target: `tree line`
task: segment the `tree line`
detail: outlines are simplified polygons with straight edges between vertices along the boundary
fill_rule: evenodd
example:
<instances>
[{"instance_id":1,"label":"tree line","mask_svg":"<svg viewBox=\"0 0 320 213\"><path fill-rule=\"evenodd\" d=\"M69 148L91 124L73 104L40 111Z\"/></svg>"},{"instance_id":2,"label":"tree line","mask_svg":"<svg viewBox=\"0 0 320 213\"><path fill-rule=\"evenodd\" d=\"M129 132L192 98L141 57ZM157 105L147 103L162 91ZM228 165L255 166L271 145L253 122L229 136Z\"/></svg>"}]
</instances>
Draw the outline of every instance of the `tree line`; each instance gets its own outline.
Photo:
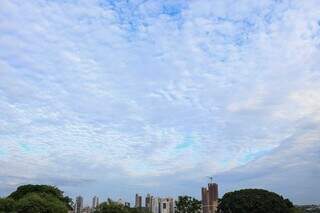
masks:
<instances>
[{"instance_id":1,"label":"tree line","mask_svg":"<svg viewBox=\"0 0 320 213\"><path fill-rule=\"evenodd\" d=\"M73 208L73 203L72 199L64 195L64 192L54 186L44 185L22 185L18 189L5 198L0 198L0 213L66 213ZM261 189L245 189L227 193L219 200L218 211L220 213L277 213L299 213L304 211L295 208L290 200L284 198L276 193ZM130 208L120 204L109 199L107 202L103 202L95 209L94 213L150 213L150 210L146 208ZM189 196L179 196L176 202L175 213L201 213L201 201Z\"/></svg>"}]
</instances>

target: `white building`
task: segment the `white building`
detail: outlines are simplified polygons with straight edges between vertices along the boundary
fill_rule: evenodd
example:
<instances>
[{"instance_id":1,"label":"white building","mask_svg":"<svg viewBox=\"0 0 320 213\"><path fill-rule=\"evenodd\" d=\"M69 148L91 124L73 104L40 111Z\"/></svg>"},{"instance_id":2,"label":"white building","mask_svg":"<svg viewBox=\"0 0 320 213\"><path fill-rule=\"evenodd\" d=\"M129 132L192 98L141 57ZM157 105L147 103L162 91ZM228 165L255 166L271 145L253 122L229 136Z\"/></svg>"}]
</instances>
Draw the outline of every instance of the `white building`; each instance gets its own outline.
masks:
<instances>
[{"instance_id":1,"label":"white building","mask_svg":"<svg viewBox=\"0 0 320 213\"><path fill-rule=\"evenodd\" d=\"M92 200L92 209L95 209L99 204L99 198L96 196L94 196Z\"/></svg>"},{"instance_id":2,"label":"white building","mask_svg":"<svg viewBox=\"0 0 320 213\"><path fill-rule=\"evenodd\" d=\"M160 203L160 198L154 197L152 198L151 207L151 212L154 213L159 213L160 209L159 207Z\"/></svg>"},{"instance_id":3,"label":"white building","mask_svg":"<svg viewBox=\"0 0 320 213\"><path fill-rule=\"evenodd\" d=\"M175 211L174 212L175 207L175 203L173 198L161 198L160 201L159 209L159 213L174 213Z\"/></svg>"},{"instance_id":4,"label":"white building","mask_svg":"<svg viewBox=\"0 0 320 213\"><path fill-rule=\"evenodd\" d=\"M74 211L76 213L81 213L81 212L83 208L83 198L82 196L78 196L77 198L76 196L76 201Z\"/></svg>"}]
</instances>

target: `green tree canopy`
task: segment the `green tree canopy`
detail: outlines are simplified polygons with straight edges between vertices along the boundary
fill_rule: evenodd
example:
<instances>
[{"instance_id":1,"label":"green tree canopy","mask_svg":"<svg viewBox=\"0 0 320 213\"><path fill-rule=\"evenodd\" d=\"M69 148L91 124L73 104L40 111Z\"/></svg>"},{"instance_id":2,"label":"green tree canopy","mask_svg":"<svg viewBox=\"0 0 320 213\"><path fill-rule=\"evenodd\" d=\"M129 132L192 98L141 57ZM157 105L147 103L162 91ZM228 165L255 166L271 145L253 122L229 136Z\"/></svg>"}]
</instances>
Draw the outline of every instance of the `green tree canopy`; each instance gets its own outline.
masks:
<instances>
[{"instance_id":1,"label":"green tree canopy","mask_svg":"<svg viewBox=\"0 0 320 213\"><path fill-rule=\"evenodd\" d=\"M0 198L0 213L7 213L12 212L15 208L15 201L13 199L9 198Z\"/></svg>"},{"instance_id":2,"label":"green tree canopy","mask_svg":"<svg viewBox=\"0 0 320 213\"><path fill-rule=\"evenodd\" d=\"M63 202L67 205L69 209L71 209L73 204L72 201L72 199L67 196L65 196L63 195L63 191L59 190L57 187L48 185L32 185L31 184L27 185L19 186L15 192L11 193L8 197L14 199L14 200L18 200L30 193L38 193L51 195L55 197L59 200Z\"/></svg>"},{"instance_id":3,"label":"green tree canopy","mask_svg":"<svg viewBox=\"0 0 320 213\"><path fill-rule=\"evenodd\" d=\"M260 189L245 189L241 190L227 193L222 198L218 208L221 212L226 213L249 213L247 212L254 213L288 213L293 212L293 206L291 202L287 199L285 199L281 196L275 193L266 190Z\"/></svg>"},{"instance_id":4,"label":"green tree canopy","mask_svg":"<svg viewBox=\"0 0 320 213\"><path fill-rule=\"evenodd\" d=\"M17 212L18 213L66 213L68 210L67 206L63 202L53 195L52 194L40 193L28 193L23 197L16 202L15 208Z\"/></svg>"},{"instance_id":5,"label":"green tree canopy","mask_svg":"<svg viewBox=\"0 0 320 213\"><path fill-rule=\"evenodd\" d=\"M9 195L7 198L0 199L0 213L67 213L68 209L71 209L72 201L69 197L63 196L63 192L56 187L52 186L42 185L25 185L17 188L17 190Z\"/></svg>"},{"instance_id":6,"label":"green tree canopy","mask_svg":"<svg viewBox=\"0 0 320 213\"><path fill-rule=\"evenodd\" d=\"M151 213L150 209L149 209L145 207L141 207L137 208L136 207L134 208L128 208L129 212L132 213Z\"/></svg>"},{"instance_id":7,"label":"green tree canopy","mask_svg":"<svg viewBox=\"0 0 320 213\"><path fill-rule=\"evenodd\" d=\"M114 202L110 202L104 202L99 205L96 209L94 213L129 213L129 209L124 206L125 205L118 204Z\"/></svg>"},{"instance_id":8,"label":"green tree canopy","mask_svg":"<svg viewBox=\"0 0 320 213\"><path fill-rule=\"evenodd\" d=\"M196 213L200 212L201 208L201 202L198 200L194 198L187 196L179 196L177 201L176 202L176 213Z\"/></svg>"},{"instance_id":9,"label":"green tree canopy","mask_svg":"<svg viewBox=\"0 0 320 213\"><path fill-rule=\"evenodd\" d=\"M133 208L127 207L123 205L111 200L112 199L108 199L107 202L104 202L99 205L95 210L94 213L151 213L150 210L144 207L138 208Z\"/></svg>"}]
</instances>

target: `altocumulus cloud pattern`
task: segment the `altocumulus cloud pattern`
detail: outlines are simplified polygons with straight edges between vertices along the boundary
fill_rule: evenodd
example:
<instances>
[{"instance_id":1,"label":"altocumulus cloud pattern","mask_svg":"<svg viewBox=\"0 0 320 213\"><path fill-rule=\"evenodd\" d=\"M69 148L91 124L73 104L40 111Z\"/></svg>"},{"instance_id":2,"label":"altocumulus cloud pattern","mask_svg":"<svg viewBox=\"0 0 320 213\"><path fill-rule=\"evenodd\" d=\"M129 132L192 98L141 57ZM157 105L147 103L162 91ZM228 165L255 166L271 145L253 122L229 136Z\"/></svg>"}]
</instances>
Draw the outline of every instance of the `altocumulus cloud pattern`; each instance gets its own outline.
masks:
<instances>
[{"instance_id":1,"label":"altocumulus cloud pattern","mask_svg":"<svg viewBox=\"0 0 320 213\"><path fill-rule=\"evenodd\" d=\"M81 193L87 196L96 193L106 197L123 195L129 199L135 191L174 195L188 193L199 197L199 187L204 184L206 175L214 175L223 192L244 187L261 187L281 193L296 202L320 202L320 5L318 0L260 0L221 1L203 0L118 0L35 0L31 1L1 0L0 6L0 191L3 196L22 183L43 183L56 184L72 196Z\"/></svg>"}]
</instances>

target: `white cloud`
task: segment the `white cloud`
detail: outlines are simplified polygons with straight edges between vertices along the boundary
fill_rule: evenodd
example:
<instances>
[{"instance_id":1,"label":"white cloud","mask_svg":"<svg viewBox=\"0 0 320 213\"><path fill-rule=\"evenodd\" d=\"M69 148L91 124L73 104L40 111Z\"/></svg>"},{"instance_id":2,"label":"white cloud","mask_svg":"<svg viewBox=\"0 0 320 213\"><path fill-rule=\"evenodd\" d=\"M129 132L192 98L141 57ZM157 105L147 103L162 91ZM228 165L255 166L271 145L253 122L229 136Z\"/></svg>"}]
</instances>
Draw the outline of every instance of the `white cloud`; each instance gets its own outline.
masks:
<instances>
[{"instance_id":1,"label":"white cloud","mask_svg":"<svg viewBox=\"0 0 320 213\"><path fill-rule=\"evenodd\" d=\"M87 169L91 172L81 172L80 180L94 180L98 182L110 178L114 181L121 176L128 177L131 183L138 177L150 184L155 177L158 185L166 184L165 177L177 180L182 176L194 180L210 174L218 174L244 165L261 156L267 156L287 138L296 133L302 125L311 123L319 126L319 98L317 94L319 86L319 7L316 1L241 1L235 2L189 1L115 1L70 1L39 1L28 2L5 1L0 8L0 148L7 151L0 153L0 160L8 165L0 172L0 176L17 176L17 183L23 178L43 180L61 173L65 175L50 179L72 184L67 178ZM78 188L70 188L73 193Z\"/></svg>"}]
</instances>

